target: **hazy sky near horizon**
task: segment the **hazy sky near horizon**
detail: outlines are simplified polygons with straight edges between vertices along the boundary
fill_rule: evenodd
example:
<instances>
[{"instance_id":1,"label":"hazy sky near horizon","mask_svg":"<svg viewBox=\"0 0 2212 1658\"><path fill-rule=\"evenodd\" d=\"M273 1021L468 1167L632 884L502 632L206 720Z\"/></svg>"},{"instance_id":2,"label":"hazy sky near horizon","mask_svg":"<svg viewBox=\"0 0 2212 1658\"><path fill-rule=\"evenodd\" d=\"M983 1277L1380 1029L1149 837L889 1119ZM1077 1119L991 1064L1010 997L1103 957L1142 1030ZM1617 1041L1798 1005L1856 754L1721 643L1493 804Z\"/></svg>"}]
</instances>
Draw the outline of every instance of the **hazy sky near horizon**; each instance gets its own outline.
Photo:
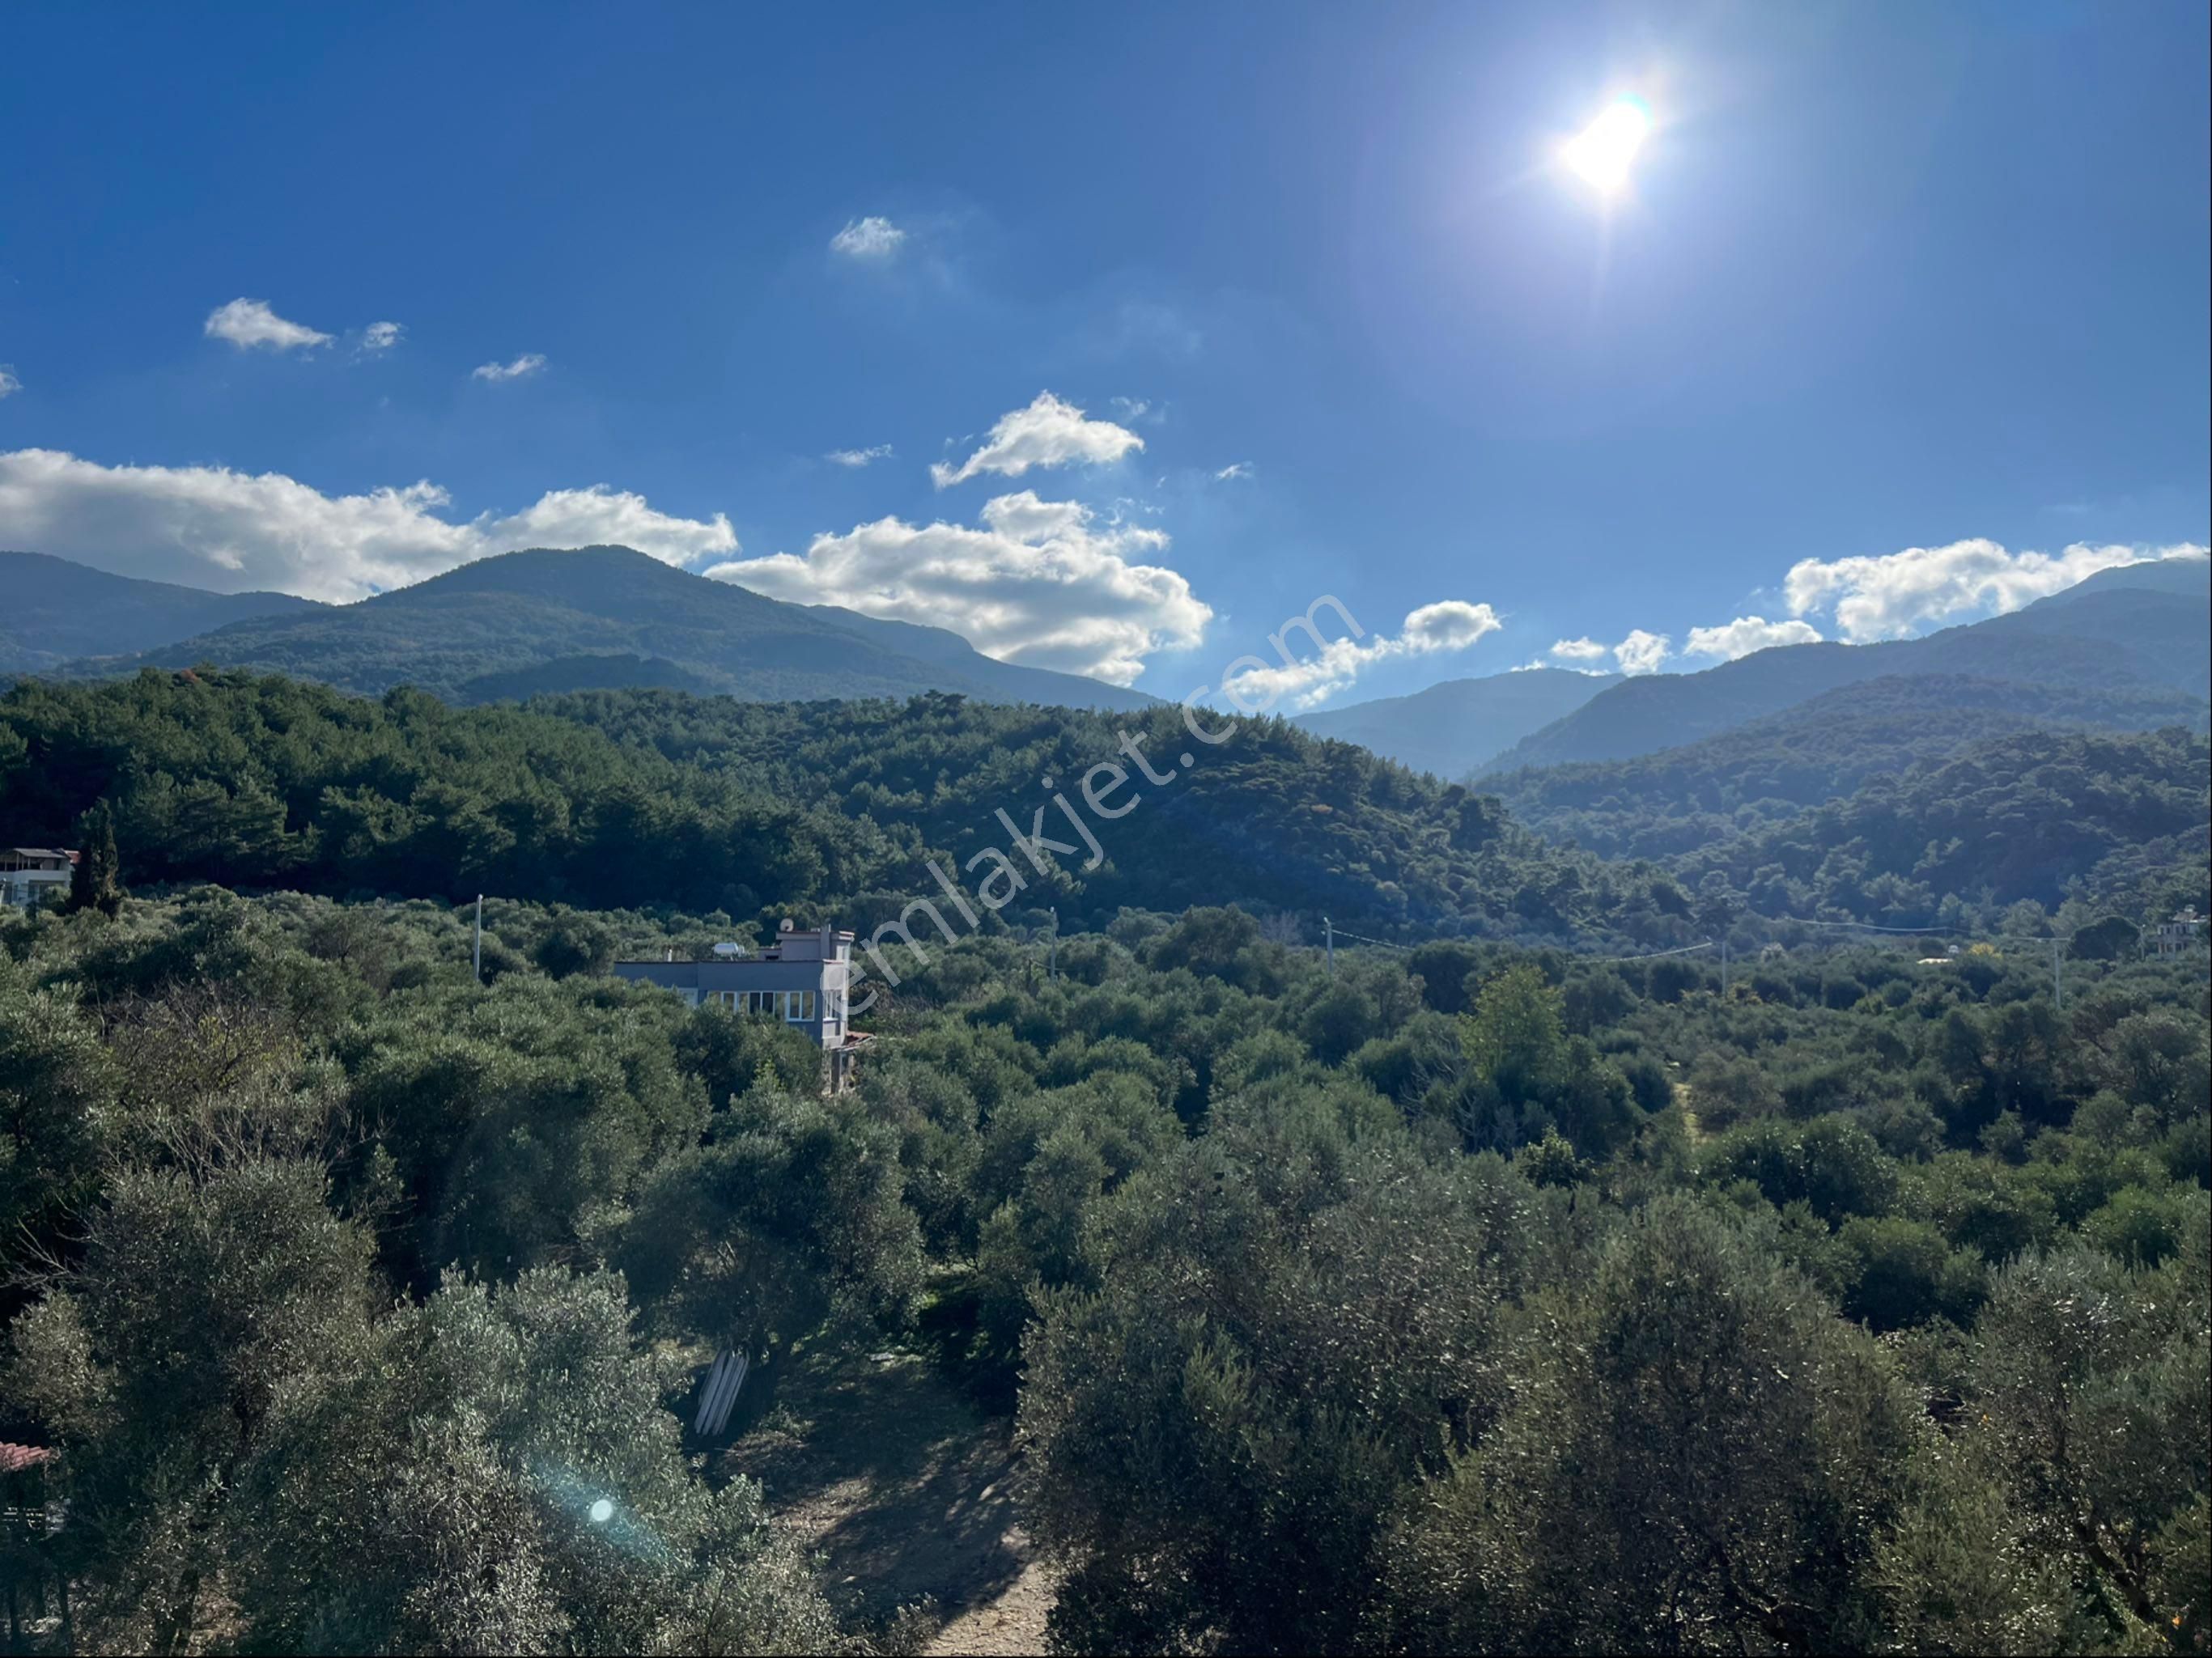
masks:
<instances>
[{"instance_id":1,"label":"hazy sky near horizon","mask_svg":"<svg viewBox=\"0 0 2212 1658\"><path fill-rule=\"evenodd\" d=\"M1329 593L1365 632L1279 685L1296 705L1340 702L1543 660L1595 670L1693 668L1773 641L1893 637L2012 607L2108 563L2203 544L2212 515L2208 9L2201 3L1844 4L805 8L27 8L0 13L0 542L142 576L349 599L507 547L616 540L775 595L953 626L993 653L1181 695ZM1608 197L1560 164L1560 144L1624 97L1650 119L1622 190Z\"/></svg>"}]
</instances>

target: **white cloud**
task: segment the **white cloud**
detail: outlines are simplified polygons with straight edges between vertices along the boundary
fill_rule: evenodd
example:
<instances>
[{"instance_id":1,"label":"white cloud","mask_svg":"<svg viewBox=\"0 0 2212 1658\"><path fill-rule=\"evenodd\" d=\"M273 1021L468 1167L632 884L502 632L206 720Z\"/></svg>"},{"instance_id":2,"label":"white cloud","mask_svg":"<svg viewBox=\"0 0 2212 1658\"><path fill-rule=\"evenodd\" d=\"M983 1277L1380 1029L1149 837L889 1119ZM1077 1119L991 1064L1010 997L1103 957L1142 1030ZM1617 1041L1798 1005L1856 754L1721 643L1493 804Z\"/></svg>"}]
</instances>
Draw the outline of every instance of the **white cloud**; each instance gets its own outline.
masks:
<instances>
[{"instance_id":1,"label":"white cloud","mask_svg":"<svg viewBox=\"0 0 2212 1658\"><path fill-rule=\"evenodd\" d=\"M1821 642L1823 636L1817 629L1799 619L1772 623L1757 616L1740 617L1725 625L1692 629L1682 654L1731 660L1773 647Z\"/></svg>"},{"instance_id":2,"label":"white cloud","mask_svg":"<svg viewBox=\"0 0 2212 1658\"><path fill-rule=\"evenodd\" d=\"M1584 673L1605 671L1597 665L1610 655L1620 671L1630 675L1655 672L1670 653L1671 637L1639 629L1633 630L1617 645L1608 646L1586 636L1556 641L1547 653L1554 663L1573 665Z\"/></svg>"},{"instance_id":3,"label":"white cloud","mask_svg":"<svg viewBox=\"0 0 2212 1658\"><path fill-rule=\"evenodd\" d=\"M1408 649L1422 653L1459 649L1470 646L1503 624L1488 604L1472 604L1461 600L1444 600L1417 608L1405 616L1401 635Z\"/></svg>"},{"instance_id":4,"label":"white cloud","mask_svg":"<svg viewBox=\"0 0 2212 1658\"><path fill-rule=\"evenodd\" d=\"M22 390L22 383L14 371L12 365L0 364L0 398L3 398Z\"/></svg>"},{"instance_id":5,"label":"white cloud","mask_svg":"<svg viewBox=\"0 0 2212 1658\"><path fill-rule=\"evenodd\" d=\"M487 552L542 546L618 545L631 548L671 564L685 565L704 556L738 552L739 544L726 514L718 512L705 520L682 518L653 509L642 495L599 485L549 491L523 511L498 519L484 514L467 526L483 539Z\"/></svg>"},{"instance_id":6,"label":"white cloud","mask_svg":"<svg viewBox=\"0 0 2212 1658\"><path fill-rule=\"evenodd\" d=\"M1338 609L1340 621L1350 623L1342 635L1300 659L1286 642L1291 626L1271 638L1279 657L1289 659L1272 666L1258 657L1242 658L1224 673L1222 691L1233 705L1248 713L1262 713L1288 696L1295 708L1311 709L1351 685L1369 666L1392 659L1464 649L1503 625L1491 605L1459 600L1441 601L1420 607L1405 616L1399 635L1364 635L1332 598L1316 601L1308 614L1316 623L1322 605Z\"/></svg>"},{"instance_id":7,"label":"white cloud","mask_svg":"<svg viewBox=\"0 0 2212 1658\"><path fill-rule=\"evenodd\" d=\"M893 256L908 238L908 233L881 216L869 216L849 222L831 238L830 246L834 252L850 258L868 260L883 260Z\"/></svg>"},{"instance_id":8,"label":"white cloud","mask_svg":"<svg viewBox=\"0 0 2212 1658\"><path fill-rule=\"evenodd\" d=\"M232 301L211 312L204 323L204 335L225 340L241 349L264 347L279 351L328 344L332 336L277 316L265 301L241 297Z\"/></svg>"},{"instance_id":9,"label":"white cloud","mask_svg":"<svg viewBox=\"0 0 2212 1658\"><path fill-rule=\"evenodd\" d=\"M546 359L541 353L525 353L504 365L495 361L481 365L471 371L471 378L491 382L503 382L532 375L544 368Z\"/></svg>"},{"instance_id":10,"label":"white cloud","mask_svg":"<svg viewBox=\"0 0 2212 1658\"><path fill-rule=\"evenodd\" d=\"M937 488L945 488L988 472L1018 477L1034 466L1052 467L1073 464L1107 465L1145 446L1142 438L1112 422L1088 419L1082 410L1047 392L1041 392L1030 406L1004 415L988 432L981 446L957 468L942 462L932 465L931 473Z\"/></svg>"},{"instance_id":11,"label":"white cloud","mask_svg":"<svg viewBox=\"0 0 2212 1658\"><path fill-rule=\"evenodd\" d=\"M123 574L236 591L270 588L342 602L420 580L489 554L528 547L621 544L673 564L738 551L738 540L724 514L692 520L655 511L641 496L602 487L550 491L519 513L456 521L439 514L450 502L446 491L430 482L332 497L281 473L248 474L217 467L108 467L58 451L30 449L0 454L0 544L83 560Z\"/></svg>"},{"instance_id":12,"label":"white cloud","mask_svg":"<svg viewBox=\"0 0 2212 1658\"><path fill-rule=\"evenodd\" d=\"M892 445L884 444L860 449L842 449L830 451L823 458L835 465L851 469L865 468L876 460L890 457L893 452Z\"/></svg>"},{"instance_id":13,"label":"white cloud","mask_svg":"<svg viewBox=\"0 0 2212 1658\"><path fill-rule=\"evenodd\" d=\"M388 320L372 323L362 331L362 348L365 352L380 353L389 350L400 343L405 331L403 324Z\"/></svg>"},{"instance_id":14,"label":"white cloud","mask_svg":"<svg viewBox=\"0 0 2212 1658\"><path fill-rule=\"evenodd\" d=\"M1213 475L1216 481L1232 481L1250 479L1255 474L1253 467L1249 462L1236 462L1218 470Z\"/></svg>"},{"instance_id":15,"label":"white cloud","mask_svg":"<svg viewBox=\"0 0 2212 1658\"><path fill-rule=\"evenodd\" d=\"M1671 636L1640 629L1633 629L1612 650L1615 660L1623 673L1630 675L1645 674L1656 671L1669 653Z\"/></svg>"},{"instance_id":16,"label":"white cloud","mask_svg":"<svg viewBox=\"0 0 2212 1658\"><path fill-rule=\"evenodd\" d=\"M984 508L981 528L937 522L920 526L890 516L839 535L817 535L803 556L787 554L717 565L705 573L783 600L836 604L866 614L948 628L997 659L1080 673L1124 686L1137 679L1149 653L1200 643L1212 613L1176 570L1137 560L1165 550L1169 538L1158 531L1120 524L1097 525L1091 510L1075 502L1046 502L1027 490L993 499Z\"/></svg>"},{"instance_id":17,"label":"white cloud","mask_svg":"<svg viewBox=\"0 0 2212 1658\"><path fill-rule=\"evenodd\" d=\"M1143 420L1153 412L1152 404L1146 399L1117 396L1109 398L1109 404L1124 420L1133 422Z\"/></svg>"},{"instance_id":18,"label":"white cloud","mask_svg":"<svg viewBox=\"0 0 2212 1658\"><path fill-rule=\"evenodd\" d=\"M2055 555L2030 550L2014 554L1991 540L1974 537L1934 548L1914 547L1885 556L1801 561L1789 571L1784 590L1793 616L1832 612L1844 637L1855 643L1904 636L1923 627L1960 618L2005 613L2077 583L2103 569L2165 558L2206 556L2204 549L2188 543L2159 549L2119 544L2094 546L2075 543Z\"/></svg>"}]
</instances>

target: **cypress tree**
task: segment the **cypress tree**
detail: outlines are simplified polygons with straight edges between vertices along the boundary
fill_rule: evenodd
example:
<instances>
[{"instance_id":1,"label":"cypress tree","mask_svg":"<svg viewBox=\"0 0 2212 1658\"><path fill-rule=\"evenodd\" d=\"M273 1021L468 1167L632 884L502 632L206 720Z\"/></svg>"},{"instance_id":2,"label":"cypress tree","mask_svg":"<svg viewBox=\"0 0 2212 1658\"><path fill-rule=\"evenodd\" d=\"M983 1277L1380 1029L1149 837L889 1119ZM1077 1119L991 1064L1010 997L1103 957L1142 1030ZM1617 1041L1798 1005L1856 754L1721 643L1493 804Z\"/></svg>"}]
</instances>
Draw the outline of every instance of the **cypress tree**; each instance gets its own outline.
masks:
<instances>
[{"instance_id":1,"label":"cypress tree","mask_svg":"<svg viewBox=\"0 0 2212 1658\"><path fill-rule=\"evenodd\" d=\"M78 825L78 856L72 871L68 908L73 912L92 908L112 918L118 914L124 896L119 873L119 859L114 837L112 810L103 799L81 817Z\"/></svg>"}]
</instances>

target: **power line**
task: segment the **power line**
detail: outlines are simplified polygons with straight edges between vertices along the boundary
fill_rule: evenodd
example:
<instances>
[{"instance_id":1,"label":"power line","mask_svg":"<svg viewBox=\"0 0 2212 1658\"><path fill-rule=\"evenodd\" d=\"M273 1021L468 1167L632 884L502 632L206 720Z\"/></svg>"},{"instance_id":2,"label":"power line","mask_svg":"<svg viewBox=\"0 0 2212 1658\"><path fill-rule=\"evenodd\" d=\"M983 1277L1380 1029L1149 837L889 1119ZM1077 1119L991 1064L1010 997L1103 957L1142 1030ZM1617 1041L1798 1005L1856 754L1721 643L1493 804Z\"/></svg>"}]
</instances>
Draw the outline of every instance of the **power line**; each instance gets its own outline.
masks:
<instances>
[{"instance_id":1,"label":"power line","mask_svg":"<svg viewBox=\"0 0 2212 1658\"><path fill-rule=\"evenodd\" d=\"M1795 925L1809 926L1859 930L1890 933L1917 935L1957 933L1961 930L1952 925L1940 924L1911 926L1893 926L1856 921L1832 921L1796 917L1768 917L1747 912L1747 919L1763 922L1771 926Z\"/></svg>"},{"instance_id":2,"label":"power line","mask_svg":"<svg viewBox=\"0 0 2212 1658\"><path fill-rule=\"evenodd\" d=\"M1595 964L1605 964L1644 960L1693 953L1718 947L1718 940L1707 940L1697 944L1673 949L1623 956L1583 958Z\"/></svg>"},{"instance_id":3,"label":"power line","mask_svg":"<svg viewBox=\"0 0 2212 1658\"><path fill-rule=\"evenodd\" d=\"M1414 947L1394 942L1369 938L1332 926L1331 931L1335 938L1350 939L1400 950L1409 950Z\"/></svg>"}]
</instances>

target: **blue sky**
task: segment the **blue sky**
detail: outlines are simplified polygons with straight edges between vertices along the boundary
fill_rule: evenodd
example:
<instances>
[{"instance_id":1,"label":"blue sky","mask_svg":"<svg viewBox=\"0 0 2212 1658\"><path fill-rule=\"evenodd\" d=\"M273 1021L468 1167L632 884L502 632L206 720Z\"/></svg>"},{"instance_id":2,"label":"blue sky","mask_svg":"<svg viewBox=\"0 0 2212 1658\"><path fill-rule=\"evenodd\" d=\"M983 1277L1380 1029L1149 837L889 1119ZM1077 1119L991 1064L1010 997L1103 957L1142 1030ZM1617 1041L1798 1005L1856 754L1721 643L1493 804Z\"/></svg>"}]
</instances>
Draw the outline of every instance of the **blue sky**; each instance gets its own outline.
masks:
<instances>
[{"instance_id":1,"label":"blue sky","mask_svg":"<svg viewBox=\"0 0 2212 1658\"><path fill-rule=\"evenodd\" d=\"M1326 592L1358 616L1367 639L1282 689L1338 702L1546 659L1609 668L1624 639L1637 665L1697 667L1777 633L1866 639L1986 615L2109 562L2208 539L2208 10L2200 3L1881 5L813 8L781 21L755 8L13 9L0 16L1 133L0 539L140 575L349 597L524 539L627 528L647 550L776 592L950 623L997 653L1182 695ZM1558 144L1623 93L1641 97L1655 123L1626 192L1607 202L1557 166Z\"/></svg>"}]
</instances>

